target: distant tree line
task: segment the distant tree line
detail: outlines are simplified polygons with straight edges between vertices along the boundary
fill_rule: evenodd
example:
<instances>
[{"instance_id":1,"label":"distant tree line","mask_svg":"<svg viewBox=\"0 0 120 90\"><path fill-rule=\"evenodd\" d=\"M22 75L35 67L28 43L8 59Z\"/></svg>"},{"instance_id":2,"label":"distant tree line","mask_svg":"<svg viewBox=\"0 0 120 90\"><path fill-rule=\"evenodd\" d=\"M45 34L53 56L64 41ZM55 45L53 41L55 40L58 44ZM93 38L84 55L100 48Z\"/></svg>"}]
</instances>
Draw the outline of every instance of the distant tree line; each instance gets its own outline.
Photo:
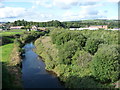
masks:
<instances>
[{"instance_id":1,"label":"distant tree line","mask_svg":"<svg viewBox=\"0 0 120 90\"><path fill-rule=\"evenodd\" d=\"M10 24L13 26L25 26L27 28L33 25L35 25L39 27L57 27L70 28L74 28L89 27L91 25L108 25L108 28L118 28L118 21L116 20L93 20L89 21L91 20L86 21L88 20L76 21L69 21L61 22L57 20L54 20L46 22L35 22L29 21L29 22L24 20L23 18L23 20L19 20L15 21L12 23Z\"/></svg>"}]
</instances>

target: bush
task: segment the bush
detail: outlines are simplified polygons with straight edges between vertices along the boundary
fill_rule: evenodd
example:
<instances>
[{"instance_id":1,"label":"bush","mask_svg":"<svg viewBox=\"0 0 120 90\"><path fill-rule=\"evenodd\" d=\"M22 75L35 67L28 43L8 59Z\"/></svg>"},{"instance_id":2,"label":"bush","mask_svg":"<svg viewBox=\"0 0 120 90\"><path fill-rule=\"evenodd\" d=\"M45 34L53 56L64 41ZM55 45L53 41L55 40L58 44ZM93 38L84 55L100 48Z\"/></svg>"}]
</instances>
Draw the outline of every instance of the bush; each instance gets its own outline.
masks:
<instances>
[{"instance_id":1,"label":"bush","mask_svg":"<svg viewBox=\"0 0 120 90\"><path fill-rule=\"evenodd\" d=\"M83 77L73 76L69 76L66 81L65 86L69 88L72 88L74 90L73 88L76 88L74 89L79 88L105 88L105 86L104 86L100 83L94 80L92 77L88 76Z\"/></svg>"},{"instance_id":2,"label":"bush","mask_svg":"<svg viewBox=\"0 0 120 90\"><path fill-rule=\"evenodd\" d=\"M50 31L52 32L50 33L53 44L55 44L57 40L56 40L58 35L59 35L64 31L60 30L61 31L57 30L52 30L54 31Z\"/></svg>"},{"instance_id":3,"label":"bush","mask_svg":"<svg viewBox=\"0 0 120 90\"><path fill-rule=\"evenodd\" d=\"M63 30L65 31L58 31L54 32L56 31L52 32L52 34L51 35L53 43L58 45L62 45L66 42L71 41L69 40L74 40L74 41L78 42L79 46L80 47L84 47L86 42L86 37L81 34L80 32L75 32L69 31L65 30L67 31Z\"/></svg>"},{"instance_id":4,"label":"bush","mask_svg":"<svg viewBox=\"0 0 120 90\"><path fill-rule=\"evenodd\" d=\"M59 57L60 63L69 64L71 63L72 57L72 55L73 57L78 48L78 43L74 41L68 41L70 42L66 42L64 45L63 44L59 50L58 55L59 53Z\"/></svg>"},{"instance_id":5,"label":"bush","mask_svg":"<svg viewBox=\"0 0 120 90\"><path fill-rule=\"evenodd\" d=\"M92 73L95 77L103 82L111 81L115 81L118 80L118 77L120 73L119 68L120 61L118 49L117 45L104 45L103 47L99 48L96 54L94 55L91 67L92 71Z\"/></svg>"},{"instance_id":6,"label":"bush","mask_svg":"<svg viewBox=\"0 0 120 90\"><path fill-rule=\"evenodd\" d=\"M72 62L73 60L73 64L77 65L83 68L84 66L84 68L88 66L88 63L92 60L92 56L87 52L82 50L83 51L77 51L73 57L72 60L73 58Z\"/></svg>"},{"instance_id":7,"label":"bush","mask_svg":"<svg viewBox=\"0 0 120 90\"><path fill-rule=\"evenodd\" d=\"M85 47L85 51L86 50L93 55L97 52L98 48L98 45L102 43L104 43L104 41L102 39L98 38L89 38L86 43Z\"/></svg>"},{"instance_id":8,"label":"bush","mask_svg":"<svg viewBox=\"0 0 120 90\"><path fill-rule=\"evenodd\" d=\"M9 43L13 43L13 39L12 41L13 37L3 36L4 37L0 37L0 45L4 45Z\"/></svg>"},{"instance_id":9,"label":"bush","mask_svg":"<svg viewBox=\"0 0 120 90\"><path fill-rule=\"evenodd\" d=\"M65 32L60 34L56 37L56 44L58 45L62 45L66 42L70 41L71 39L71 33L69 32Z\"/></svg>"},{"instance_id":10,"label":"bush","mask_svg":"<svg viewBox=\"0 0 120 90\"><path fill-rule=\"evenodd\" d=\"M81 32L71 32L71 36L72 40L75 40L79 45L79 47L84 47L87 39Z\"/></svg>"}]
</instances>

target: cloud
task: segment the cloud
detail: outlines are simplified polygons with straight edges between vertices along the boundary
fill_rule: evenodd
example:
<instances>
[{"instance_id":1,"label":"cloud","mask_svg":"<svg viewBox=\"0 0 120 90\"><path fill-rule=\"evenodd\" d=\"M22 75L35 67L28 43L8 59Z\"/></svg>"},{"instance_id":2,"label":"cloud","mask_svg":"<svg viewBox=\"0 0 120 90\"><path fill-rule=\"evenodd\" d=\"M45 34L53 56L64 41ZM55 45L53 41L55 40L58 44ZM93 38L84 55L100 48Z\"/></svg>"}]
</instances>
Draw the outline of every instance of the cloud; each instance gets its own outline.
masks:
<instances>
[{"instance_id":1,"label":"cloud","mask_svg":"<svg viewBox=\"0 0 120 90\"><path fill-rule=\"evenodd\" d=\"M100 10L101 7L104 7L104 2L106 4L117 2L119 0L103 0L105 1L97 0L3 0L6 2L31 2L32 4L30 8L26 8L26 5L23 9L23 7L5 7L1 2L0 5L0 20L5 20L6 17L6 20L10 20L23 19L30 21L41 21L56 20L64 21L71 20L89 19L106 18L109 12L106 10ZM56 12L48 11L51 9L52 11L52 7L55 11ZM48 9L44 9L45 6ZM105 7L107 10L108 8ZM57 9L59 10L57 11L56 11ZM42 11L45 10L47 11ZM61 8L59 9L57 8Z\"/></svg>"},{"instance_id":2,"label":"cloud","mask_svg":"<svg viewBox=\"0 0 120 90\"><path fill-rule=\"evenodd\" d=\"M34 1L33 3L37 5L43 6L48 8L52 7L52 2L51 4L50 0L42 0L38 1Z\"/></svg>"},{"instance_id":3,"label":"cloud","mask_svg":"<svg viewBox=\"0 0 120 90\"><path fill-rule=\"evenodd\" d=\"M68 9L74 6L86 6L90 5L89 6L98 4L96 2L92 2L88 1L90 2L85 2L85 0L81 1L82 0L53 0L53 5L61 8L66 9L67 8Z\"/></svg>"},{"instance_id":4,"label":"cloud","mask_svg":"<svg viewBox=\"0 0 120 90\"><path fill-rule=\"evenodd\" d=\"M63 14L61 19L62 21L66 20L64 21L71 20L69 21L74 20L88 19L103 19L108 17L106 16L108 12L107 10L100 10L95 7L101 6L104 4L99 4L97 5L95 4L91 6L89 5L85 6L87 5L84 6L80 6L80 10L78 11L72 11L68 10L64 13Z\"/></svg>"},{"instance_id":5,"label":"cloud","mask_svg":"<svg viewBox=\"0 0 120 90\"><path fill-rule=\"evenodd\" d=\"M117 3L119 0L103 0L105 1L97 0L36 0L34 1L36 4L37 5L43 6L49 8L55 6L53 7L58 7L64 9L69 9L73 7L74 6L90 6L95 5L101 3L105 2L103 3L107 2L106 3L113 2Z\"/></svg>"},{"instance_id":6,"label":"cloud","mask_svg":"<svg viewBox=\"0 0 120 90\"><path fill-rule=\"evenodd\" d=\"M0 18L13 18L18 17L22 15L26 12L25 8L17 7L16 8L10 7L2 7L4 8L0 8Z\"/></svg>"}]
</instances>

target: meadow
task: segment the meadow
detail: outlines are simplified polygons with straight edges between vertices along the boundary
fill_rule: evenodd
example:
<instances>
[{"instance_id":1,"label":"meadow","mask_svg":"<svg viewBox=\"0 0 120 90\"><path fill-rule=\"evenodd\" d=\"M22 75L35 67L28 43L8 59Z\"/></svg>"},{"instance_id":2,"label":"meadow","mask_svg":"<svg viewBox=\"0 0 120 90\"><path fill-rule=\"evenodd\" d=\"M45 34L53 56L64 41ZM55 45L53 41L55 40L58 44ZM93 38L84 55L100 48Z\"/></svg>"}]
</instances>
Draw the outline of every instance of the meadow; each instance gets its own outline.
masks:
<instances>
[{"instance_id":1,"label":"meadow","mask_svg":"<svg viewBox=\"0 0 120 90\"><path fill-rule=\"evenodd\" d=\"M15 29L13 30L5 31L1 31L0 34L0 36L9 36L17 34L24 34L22 33L27 30L22 29L18 30L19 29Z\"/></svg>"}]
</instances>

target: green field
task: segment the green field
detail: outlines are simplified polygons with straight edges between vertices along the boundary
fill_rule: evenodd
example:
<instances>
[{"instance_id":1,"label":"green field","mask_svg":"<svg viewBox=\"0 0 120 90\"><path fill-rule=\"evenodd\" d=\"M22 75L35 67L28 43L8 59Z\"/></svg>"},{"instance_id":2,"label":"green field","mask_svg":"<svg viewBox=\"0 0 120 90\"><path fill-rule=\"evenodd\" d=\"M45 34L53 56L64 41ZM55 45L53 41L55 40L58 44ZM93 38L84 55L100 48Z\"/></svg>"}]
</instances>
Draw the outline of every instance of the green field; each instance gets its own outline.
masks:
<instances>
[{"instance_id":1,"label":"green field","mask_svg":"<svg viewBox=\"0 0 120 90\"><path fill-rule=\"evenodd\" d=\"M13 29L8 31L12 32L10 31L17 32L22 32L27 30L24 29Z\"/></svg>"},{"instance_id":2,"label":"green field","mask_svg":"<svg viewBox=\"0 0 120 90\"><path fill-rule=\"evenodd\" d=\"M22 34L24 32L0 32L0 36L9 36L17 34Z\"/></svg>"},{"instance_id":3,"label":"green field","mask_svg":"<svg viewBox=\"0 0 120 90\"><path fill-rule=\"evenodd\" d=\"M14 30L5 31L1 31L0 34L0 36L9 36L17 34L23 34L23 32L27 31L24 29L18 29L20 30L16 29L12 29Z\"/></svg>"},{"instance_id":4,"label":"green field","mask_svg":"<svg viewBox=\"0 0 120 90\"><path fill-rule=\"evenodd\" d=\"M13 43L11 44L7 44L0 47L0 53L2 56L0 58L2 58L2 62L4 62L9 63L10 61L10 55L13 48Z\"/></svg>"}]
</instances>

